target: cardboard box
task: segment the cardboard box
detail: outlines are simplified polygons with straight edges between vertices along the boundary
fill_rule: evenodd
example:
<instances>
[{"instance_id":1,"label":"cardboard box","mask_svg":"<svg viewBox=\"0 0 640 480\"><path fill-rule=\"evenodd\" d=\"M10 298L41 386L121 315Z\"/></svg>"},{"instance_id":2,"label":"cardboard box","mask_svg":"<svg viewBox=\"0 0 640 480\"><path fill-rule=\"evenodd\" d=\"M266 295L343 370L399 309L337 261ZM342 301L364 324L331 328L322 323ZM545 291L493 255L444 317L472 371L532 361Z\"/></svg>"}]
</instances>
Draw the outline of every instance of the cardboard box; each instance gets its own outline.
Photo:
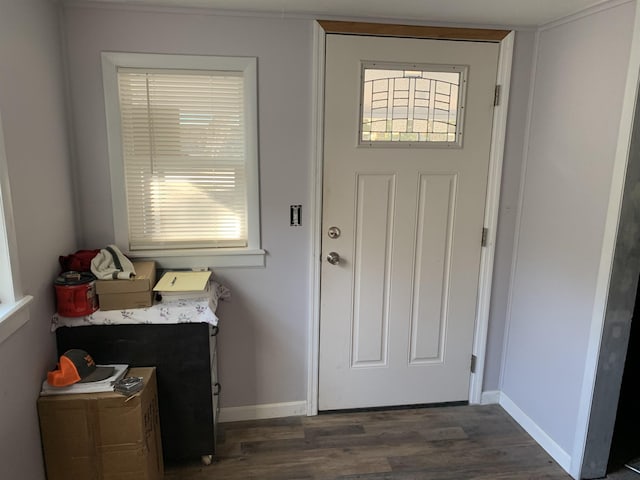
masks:
<instances>
[{"instance_id":1,"label":"cardboard box","mask_svg":"<svg viewBox=\"0 0 640 480\"><path fill-rule=\"evenodd\" d=\"M143 308L152 306L154 293L152 290L156 280L156 271L155 262L151 261L147 262L133 262L136 273L136 277L129 280L98 280L96 283L96 291L98 295L99 307L102 310L116 310L136 308Z\"/></svg>"},{"instance_id":2,"label":"cardboard box","mask_svg":"<svg viewBox=\"0 0 640 480\"><path fill-rule=\"evenodd\" d=\"M154 367L130 369L127 375L144 377L145 387L128 400L125 396L112 392L48 396L40 397L38 401L41 434L48 480L90 479L94 480L158 480L163 478L164 473L159 418L156 376Z\"/></svg>"}]
</instances>

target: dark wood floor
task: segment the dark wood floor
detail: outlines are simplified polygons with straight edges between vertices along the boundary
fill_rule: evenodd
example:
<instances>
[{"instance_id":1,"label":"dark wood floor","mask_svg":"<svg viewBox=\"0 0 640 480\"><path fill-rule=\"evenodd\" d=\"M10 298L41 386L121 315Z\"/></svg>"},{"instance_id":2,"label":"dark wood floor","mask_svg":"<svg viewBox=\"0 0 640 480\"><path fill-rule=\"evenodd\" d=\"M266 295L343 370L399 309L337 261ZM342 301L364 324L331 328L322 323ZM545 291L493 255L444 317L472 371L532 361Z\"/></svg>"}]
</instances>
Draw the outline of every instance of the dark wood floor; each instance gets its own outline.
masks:
<instances>
[{"instance_id":1,"label":"dark wood floor","mask_svg":"<svg viewBox=\"0 0 640 480\"><path fill-rule=\"evenodd\" d=\"M244 479L277 480L327 480L331 479L392 480L461 480L466 479L499 480L538 479L571 479L532 438L498 405L484 406L463 406L353 413L324 414L314 417L299 417L221 424L217 463L206 467L196 463L166 468L166 480Z\"/></svg>"},{"instance_id":2,"label":"dark wood floor","mask_svg":"<svg viewBox=\"0 0 640 480\"><path fill-rule=\"evenodd\" d=\"M609 474L605 479L612 480L640 480L640 474L634 472L625 468L622 468L618 470Z\"/></svg>"}]
</instances>

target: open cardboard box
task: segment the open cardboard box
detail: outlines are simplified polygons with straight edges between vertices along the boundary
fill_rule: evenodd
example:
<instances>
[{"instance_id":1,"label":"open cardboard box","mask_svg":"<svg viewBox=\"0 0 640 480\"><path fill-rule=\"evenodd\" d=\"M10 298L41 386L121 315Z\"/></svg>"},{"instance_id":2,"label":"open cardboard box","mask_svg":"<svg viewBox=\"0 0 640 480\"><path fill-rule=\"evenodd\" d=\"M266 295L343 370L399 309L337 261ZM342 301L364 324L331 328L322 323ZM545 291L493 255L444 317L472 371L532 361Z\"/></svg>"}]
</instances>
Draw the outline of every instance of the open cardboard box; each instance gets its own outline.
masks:
<instances>
[{"instance_id":1,"label":"open cardboard box","mask_svg":"<svg viewBox=\"0 0 640 480\"><path fill-rule=\"evenodd\" d=\"M136 272L136 276L132 279L116 280L98 280L96 283L96 291L98 296L100 310L116 310L136 308L143 308L152 306L154 294L152 290L156 280L156 269L155 262L151 261L133 262L134 268Z\"/></svg>"}]
</instances>

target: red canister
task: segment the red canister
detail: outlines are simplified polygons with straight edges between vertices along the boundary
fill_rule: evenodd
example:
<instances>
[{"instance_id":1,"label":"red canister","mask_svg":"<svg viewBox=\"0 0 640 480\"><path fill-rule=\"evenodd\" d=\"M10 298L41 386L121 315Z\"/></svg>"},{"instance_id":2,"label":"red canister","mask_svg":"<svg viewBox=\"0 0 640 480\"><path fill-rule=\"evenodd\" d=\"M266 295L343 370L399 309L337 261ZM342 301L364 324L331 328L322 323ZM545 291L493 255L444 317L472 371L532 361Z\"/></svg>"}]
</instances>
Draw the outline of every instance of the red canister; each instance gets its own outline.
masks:
<instances>
[{"instance_id":1,"label":"red canister","mask_svg":"<svg viewBox=\"0 0 640 480\"><path fill-rule=\"evenodd\" d=\"M56 292L57 306L57 311L59 315L67 317L77 317L89 315L98 309L95 277L88 273L70 271L63 273L57 277L54 283Z\"/></svg>"}]
</instances>

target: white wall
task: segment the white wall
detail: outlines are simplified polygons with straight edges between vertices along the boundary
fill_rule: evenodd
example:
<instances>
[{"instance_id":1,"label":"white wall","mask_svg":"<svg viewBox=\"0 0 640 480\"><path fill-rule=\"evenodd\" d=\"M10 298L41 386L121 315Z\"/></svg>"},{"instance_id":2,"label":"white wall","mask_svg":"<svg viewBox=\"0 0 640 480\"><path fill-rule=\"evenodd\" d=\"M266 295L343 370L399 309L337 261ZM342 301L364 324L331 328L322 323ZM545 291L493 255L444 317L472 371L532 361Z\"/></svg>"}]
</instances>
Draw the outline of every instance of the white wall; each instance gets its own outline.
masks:
<instances>
[{"instance_id":1,"label":"white wall","mask_svg":"<svg viewBox=\"0 0 640 480\"><path fill-rule=\"evenodd\" d=\"M212 13L83 7L75 6L65 7L65 29L68 38L69 68L78 160L77 172L81 210L80 221L84 248L97 248L114 240L100 61L100 51L119 51L257 56L259 75L260 166L263 246L269 253L265 269L215 269L216 276L233 291L232 301L221 305L220 359L223 407L301 401L306 399L306 355L308 311L308 260L311 253L308 228L309 169L311 164L311 113L312 23L311 19L236 17ZM534 35L526 31L517 33L504 171L503 190L496 256L496 277L489 330L485 389L497 389L503 343L504 317L512 256L512 246L529 87ZM288 204L303 203L303 228L288 227Z\"/></svg>"},{"instance_id":2,"label":"white wall","mask_svg":"<svg viewBox=\"0 0 640 480\"><path fill-rule=\"evenodd\" d=\"M77 156L73 169L78 185L79 222L73 224L72 186L66 141L60 52L55 8L48 0L0 0L0 103L12 189L21 271L25 293L35 295L29 323L0 345L0 462L4 476L29 480L43 478L35 402L44 372L54 364L54 344L48 321L54 306L51 282L58 270L57 257L81 247L99 247L113 240L113 231L99 51L106 50L259 56L262 237L269 254L265 269L219 269L216 275L233 290L233 300L221 306L221 371L225 407L302 400L305 396L309 237L308 224L298 228L288 227L288 204L303 203L303 220L309 189L307 172L310 164L311 20L192 15L67 7L66 17ZM519 239L502 388L505 394L564 450L571 452L599 254L633 13L629 4L548 29L541 33ZM519 172L532 33L517 35L496 261L485 385L491 390L497 382L502 338L501 313L505 308L514 202ZM75 230L83 239L76 247Z\"/></svg>"},{"instance_id":3,"label":"white wall","mask_svg":"<svg viewBox=\"0 0 640 480\"><path fill-rule=\"evenodd\" d=\"M47 0L0 0L0 114L2 118L15 223L20 269L24 293L34 295L34 301L29 305L30 321L0 345L0 477L8 479L33 480L44 479L36 403L45 372L55 366L55 340L49 329L51 316L55 309L52 283L59 270L57 256L75 251L76 246L65 118L64 113L62 69L57 13L53 3Z\"/></svg>"},{"instance_id":4,"label":"white wall","mask_svg":"<svg viewBox=\"0 0 640 480\"><path fill-rule=\"evenodd\" d=\"M534 82L534 92L518 236L502 385L502 390L519 419L532 422L558 456L567 458L573 448L599 262L629 54L635 3L617 3L608 8L544 29L540 33Z\"/></svg>"},{"instance_id":5,"label":"white wall","mask_svg":"<svg viewBox=\"0 0 640 480\"><path fill-rule=\"evenodd\" d=\"M99 53L104 50L173 53L257 56L259 73L260 166L263 246L269 253L265 269L215 269L216 275L234 292L231 302L222 304L219 311L222 322L220 345L221 380L224 390L221 403L224 407L306 400L306 346L308 314L308 261L311 251L308 239L307 205L310 189L308 173L311 163L311 113L312 21L308 19L235 17L210 14L68 6L65 11L74 120L76 128L83 247L94 248L113 241L113 231L104 110ZM505 175L496 260L497 271L496 292L505 292L508 286L515 215L529 86L533 36L532 32L519 32L516 38L512 99L505 159ZM502 348L506 294L496 295L490 326L485 388L497 389ZM303 228L288 227L288 204L303 203Z\"/></svg>"},{"instance_id":6,"label":"white wall","mask_svg":"<svg viewBox=\"0 0 640 480\"><path fill-rule=\"evenodd\" d=\"M266 268L214 269L215 275L232 290L232 300L220 306L221 329L219 343L223 407L300 401L306 400L306 348L307 342L309 238L308 212L311 118L312 21L308 20L220 16L213 14L179 13L70 7L65 10L74 122L76 129L78 164L77 171L81 209L80 227L84 237L83 248L99 248L114 240L100 55L100 51L115 51L253 56L258 56L261 215L263 248L267 250ZM289 227L289 208L290 204L302 204L303 227Z\"/></svg>"}]
</instances>

